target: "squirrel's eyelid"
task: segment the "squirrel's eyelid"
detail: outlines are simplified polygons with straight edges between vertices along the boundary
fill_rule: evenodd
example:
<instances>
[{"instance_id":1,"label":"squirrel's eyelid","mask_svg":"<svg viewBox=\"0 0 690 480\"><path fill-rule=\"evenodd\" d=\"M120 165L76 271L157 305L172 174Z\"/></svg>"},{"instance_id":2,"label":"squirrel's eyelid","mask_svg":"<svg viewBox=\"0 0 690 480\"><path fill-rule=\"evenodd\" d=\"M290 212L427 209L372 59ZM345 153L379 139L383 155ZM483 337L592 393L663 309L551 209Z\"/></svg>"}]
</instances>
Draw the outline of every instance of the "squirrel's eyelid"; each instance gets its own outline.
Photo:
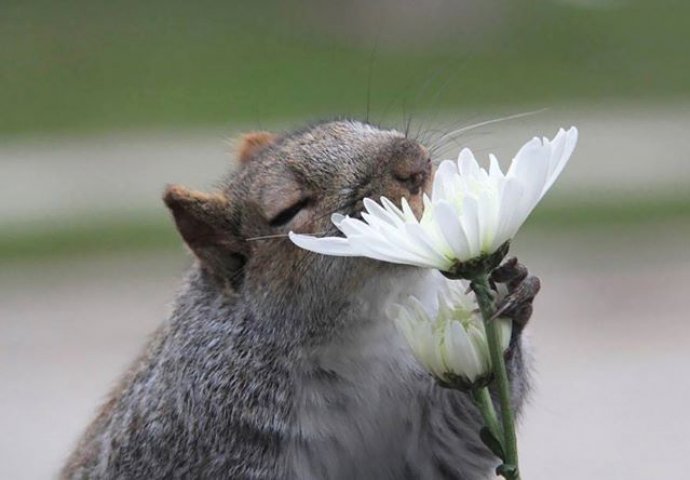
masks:
<instances>
[{"instance_id":1,"label":"squirrel's eyelid","mask_svg":"<svg viewBox=\"0 0 690 480\"><path fill-rule=\"evenodd\" d=\"M297 214L311 202L311 198L305 197L298 201L298 202L283 210L275 216L268 222L271 227L278 227L283 226L290 222Z\"/></svg>"}]
</instances>

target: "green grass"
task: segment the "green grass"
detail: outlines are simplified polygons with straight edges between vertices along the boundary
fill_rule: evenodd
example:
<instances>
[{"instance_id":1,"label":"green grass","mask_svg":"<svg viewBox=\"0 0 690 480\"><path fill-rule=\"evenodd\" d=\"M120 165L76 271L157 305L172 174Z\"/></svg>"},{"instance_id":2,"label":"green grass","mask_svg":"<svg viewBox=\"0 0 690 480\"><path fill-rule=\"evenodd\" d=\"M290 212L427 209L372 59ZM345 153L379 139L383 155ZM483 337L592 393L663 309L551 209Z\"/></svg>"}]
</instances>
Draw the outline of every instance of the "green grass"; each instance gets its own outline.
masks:
<instances>
[{"instance_id":1,"label":"green grass","mask_svg":"<svg viewBox=\"0 0 690 480\"><path fill-rule=\"evenodd\" d=\"M140 216L131 218L110 220L97 217L71 222L65 222L48 228L24 226L4 228L0 234L0 261L36 260L69 255L78 256L103 253L114 253L122 251L138 251L168 249L178 247L180 243L174 228L165 215L158 216Z\"/></svg>"},{"instance_id":2,"label":"green grass","mask_svg":"<svg viewBox=\"0 0 690 480\"><path fill-rule=\"evenodd\" d=\"M479 48L466 46L451 34L425 50L408 53L379 49L371 63L373 45L360 46L335 39L303 20L304 8L319 8L320 2L231 2L216 0L185 2L161 0L108 2L73 0L67 2L6 0L0 6L0 135L55 131L80 131L157 126L185 126L226 123L252 124L292 117L312 117L335 114L364 115L370 64L374 65L371 85L372 115L417 111L453 110L490 105L550 105L560 101L616 99L656 100L687 96L690 92L690 57L687 53L687 33L690 29L690 2L675 0L621 2L622 8L582 9L551 1L515 2L500 33L484 40Z\"/></svg>"},{"instance_id":3,"label":"green grass","mask_svg":"<svg viewBox=\"0 0 690 480\"><path fill-rule=\"evenodd\" d=\"M571 205L560 202L551 206L547 205L536 209L524 227L537 230L542 229L577 230L634 228L638 227L647 228L651 225L659 224L675 221L690 221L690 198L679 196L665 197L659 196L651 198L629 198L597 199L585 200L581 198Z\"/></svg>"},{"instance_id":4,"label":"green grass","mask_svg":"<svg viewBox=\"0 0 690 480\"><path fill-rule=\"evenodd\" d=\"M87 219L74 223L61 223L61 226L48 229L32 228L5 228L0 233L0 263L44 260L50 258L136 251L154 251L181 249L181 242L167 216L161 215L143 215L126 219L107 220L102 217ZM560 232L605 231L618 234L640 228L648 228L672 222L690 223L690 198L666 198L642 199L634 200L614 200L569 204L561 202L547 204L537 209L522 229L536 233L556 230Z\"/></svg>"}]
</instances>

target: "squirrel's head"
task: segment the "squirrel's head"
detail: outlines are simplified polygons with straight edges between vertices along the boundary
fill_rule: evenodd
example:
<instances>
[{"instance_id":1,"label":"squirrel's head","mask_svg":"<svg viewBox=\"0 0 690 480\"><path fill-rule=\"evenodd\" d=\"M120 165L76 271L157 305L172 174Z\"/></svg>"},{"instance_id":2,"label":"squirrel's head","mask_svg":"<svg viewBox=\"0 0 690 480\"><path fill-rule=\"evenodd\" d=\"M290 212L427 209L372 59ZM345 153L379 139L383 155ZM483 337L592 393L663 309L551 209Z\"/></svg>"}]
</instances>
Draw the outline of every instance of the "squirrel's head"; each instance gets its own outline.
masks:
<instances>
[{"instance_id":1,"label":"squirrel's head","mask_svg":"<svg viewBox=\"0 0 690 480\"><path fill-rule=\"evenodd\" d=\"M169 186L164 198L173 215L180 233L206 270L224 285L236 292L247 291L260 295L272 295L289 302L291 296L316 295L320 296L355 291L379 273L405 268L361 258L323 256L302 250L290 242L286 234L290 231L320 235L336 235L337 231L329 219L334 212L356 216L361 211L364 197L377 198L385 196L399 203L401 196L406 198L417 215L422 211L422 195L430 189L432 165L428 150L396 130L384 130L358 121L333 121L315 125L283 135L262 132L245 135L239 150L239 167L234 170L223 188L215 194L196 193L179 186Z\"/></svg>"}]
</instances>

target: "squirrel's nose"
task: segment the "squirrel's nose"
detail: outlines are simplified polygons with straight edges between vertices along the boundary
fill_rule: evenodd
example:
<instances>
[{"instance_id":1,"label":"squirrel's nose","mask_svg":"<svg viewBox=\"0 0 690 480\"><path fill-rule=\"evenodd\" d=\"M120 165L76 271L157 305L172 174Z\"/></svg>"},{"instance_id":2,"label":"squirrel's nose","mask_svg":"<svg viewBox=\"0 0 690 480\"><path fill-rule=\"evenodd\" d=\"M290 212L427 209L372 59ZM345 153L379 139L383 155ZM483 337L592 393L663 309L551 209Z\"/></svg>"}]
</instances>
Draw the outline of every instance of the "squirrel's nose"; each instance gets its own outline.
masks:
<instances>
[{"instance_id":1,"label":"squirrel's nose","mask_svg":"<svg viewBox=\"0 0 690 480\"><path fill-rule=\"evenodd\" d=\"M414 155L403 158L398 161L393 163L391 173L395 181L401 184L413 195L417 195L431 174L432 164L431 159L424 149L420 148Z\"/></svg>"}]
</instances>

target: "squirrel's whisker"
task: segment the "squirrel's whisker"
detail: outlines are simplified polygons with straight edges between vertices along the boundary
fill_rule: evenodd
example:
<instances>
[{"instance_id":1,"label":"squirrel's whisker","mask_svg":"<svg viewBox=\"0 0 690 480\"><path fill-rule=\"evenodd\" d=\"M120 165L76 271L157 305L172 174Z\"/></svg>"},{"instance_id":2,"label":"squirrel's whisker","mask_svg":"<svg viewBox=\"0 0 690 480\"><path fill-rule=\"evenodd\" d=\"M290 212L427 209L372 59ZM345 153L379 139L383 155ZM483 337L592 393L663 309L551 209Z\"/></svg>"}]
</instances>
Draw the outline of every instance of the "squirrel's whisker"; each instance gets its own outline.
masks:
<instances>
[{"instance_id":1,"label":"squirrel's whisker","mask_svg":"<svg viewBox=\"0 0 690 480\"><path fill-rule=\"evenodd\" d=\"M274 235L269 235L253 237L247 238L243 240L247 241L266 240L273 239L277 239L288 238L289 234L276 234ZM315 236L321 235L325 235L329 233L328 231L324 231L320 232L314 232L308 234Z\"/></svg>"},{"instance_id":2,"label":"squirrel's whisker","mask_svg":"<svg viewBox=\"0 0 690 480\"><path fill-rule=\"evenodd\" d=\"M548 108L544 108L536 110L525 112L520 113L503 117L493 119L480 122L457 129L453 131L449 132L438 139L438 142L443 142L446 138L454 136L480 127L489 125L501 122L538 114L548 110Z\"/></svg>"},{"instance_id":3,"label":"squirrel's whisker","mask_svg":"<svg viewBox=\"0 0 690 480\"><path fill-rule=\"evenodd\" d=\"M264 240L270 239L287 238L289 234L277 234L273 235L269 235L253 237L244 239L245 241L249 241Z\"/></svg>"}]
</instances>

